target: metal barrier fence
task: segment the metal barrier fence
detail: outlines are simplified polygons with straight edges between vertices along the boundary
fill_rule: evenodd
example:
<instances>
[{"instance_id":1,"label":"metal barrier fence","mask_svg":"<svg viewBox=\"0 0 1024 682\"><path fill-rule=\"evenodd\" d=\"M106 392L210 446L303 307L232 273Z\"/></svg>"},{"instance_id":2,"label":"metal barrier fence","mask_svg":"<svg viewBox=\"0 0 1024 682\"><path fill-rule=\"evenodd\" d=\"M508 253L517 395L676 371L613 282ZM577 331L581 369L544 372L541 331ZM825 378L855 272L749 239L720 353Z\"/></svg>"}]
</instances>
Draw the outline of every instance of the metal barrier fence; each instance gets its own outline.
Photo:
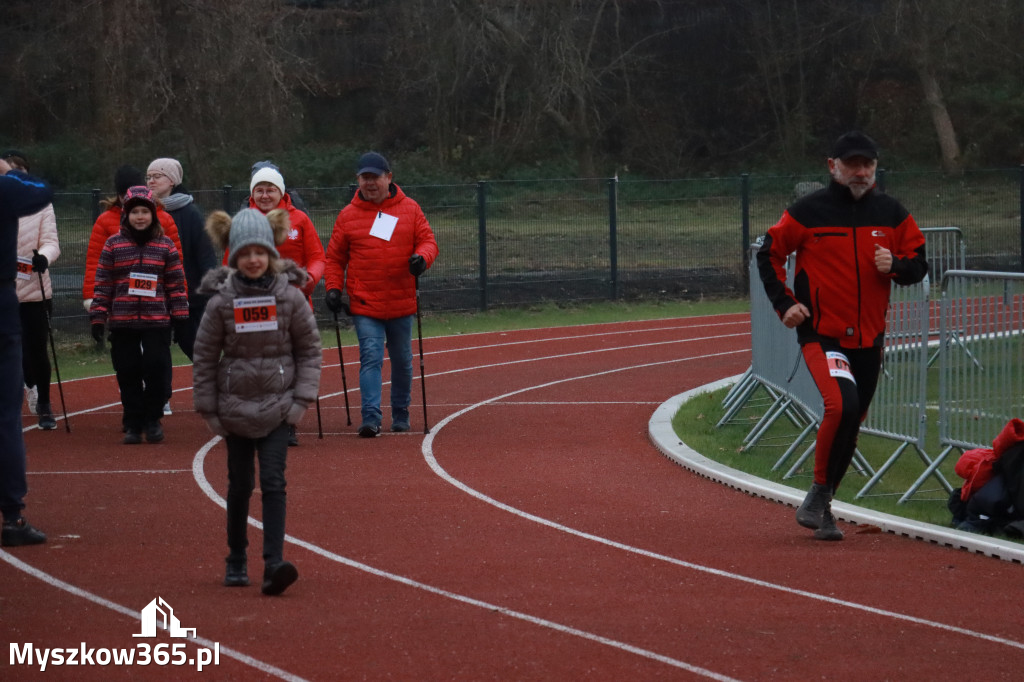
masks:
<instances>
[{"instance_id":1,"label":"metal barrier fence","mask_svg":"<svg viewBox=\"0 0 1024 682\"><path fill-rule=\"evenodd\" d=\"M646 297L687 298L745 295L749 285L748 245L771 226L793 198L794 186L805 181L828 181L824 175L746 176L664 180L573 179L568 180L490 181L447 185L402 185L404 191L420 203L438 238L442 256L421 283L424 310L477 310L550 301L562 302ZM1023 168L997 171L973 171L953 179L938 173L879 173L879 182L911 209L920 224L961 226L972 248L965 252L967 268L1021 269ZM58 194L55 199L62 254L51 270L56 288L54 319L57 326L88 334L79 298L87 243L103 191ZM355 186L297 188L324 244L328 243L336 213L350 201ZM248 195L244 188L227 187L192 192L204 213L219 208L234 214ZM314 292L314 308L322 313L323 285Z\"/></svg>"},{"instance_id":2,"label":"metal barrier fence","mask_svg":"<svg viewBox=\"0 0 1024 682\"><path fill-rule=\"evenodd\" d=\"M857 450L855 460L858 470L871 476L855 497L865 497L908 449L913 449L924 465L924 471L913 486L901 496L900 503L909 499L929 476L933 476L948 493L952 487L938 468L945 453L932 459L926 449L929 385L929 342L938 333L940 322L931 275L920 283L908 286L893 286L887 320L882 373L874 399L861 431L898 442L896 449L876 471ZM745 448L754 445L774 422L785 415L801 430L772 468L778 470L817 427L823 415L821 397L799 353L793 330L784 327L764 293L753 261L755 245L750 256L750 278L752 353L751 367L724 402L725 412L718 425L731 421L760 387L769 393L771 402L756 426L744 437ZM964 261L964 242L961 230L955 227L922 228L932 272L943 276ZM970 330L960 330L958 324L967 320L947 321L946 341L939 341L937 353L945 357L961 348L966 359L971 357L959 335L970 335ZM813 452L813 442L782 477L791 478Z\"/></svg>"},{"instance_id":3,"label":"metal barrier fence","mask_svg":"<svg viewBox=\"0 0 1024 682\"><path fill-rule=\"evenodd\" d=\"M994 438L1012 418L1024 417L1024 274L983 271L949 270L942 277L939 348L940 374L938 399L940 452L903 497L911 496L930 475L934 473L952 450L990 447Z\"/></svg>"}]
</instances>

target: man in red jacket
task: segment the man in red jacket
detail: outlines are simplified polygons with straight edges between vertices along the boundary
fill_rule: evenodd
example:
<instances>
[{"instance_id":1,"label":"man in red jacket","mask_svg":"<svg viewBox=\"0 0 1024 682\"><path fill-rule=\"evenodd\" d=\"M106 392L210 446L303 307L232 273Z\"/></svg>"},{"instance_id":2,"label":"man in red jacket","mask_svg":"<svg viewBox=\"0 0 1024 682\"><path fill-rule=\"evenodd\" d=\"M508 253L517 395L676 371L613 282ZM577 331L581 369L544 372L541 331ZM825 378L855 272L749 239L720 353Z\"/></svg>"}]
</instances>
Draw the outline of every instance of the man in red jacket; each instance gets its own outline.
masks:
<instances>
[{"instance_id":1,"label":"man in red jacket","mask_svg":"<svg viewBox=\"0 0 1024 682\"><path fill-rule=\"evenodd\" d=\"M927 272L924 238L911 214L895 199L882 193L875 185L878 151L873 139L855 130L839 137L827 161L832 178L829 186L803 197L787 209L777 224L770 228L757 255L759 273L770 301L786 327L796 327L803 358L823 398L825 411L816 437L814 483L795 517L800 525L815 530L814 537L821 540L842 540L830 508L831 500L853 457L860 428L874 394L881 365L887 310L891 284L908 285L921 281ZM793 290L786 287L786 260L793 251L796 255Z\"/></svg>"},{"instance_id":2,"label":"man in red jacket","mask_svg":"<svg viewBox=\"0 0 1024 682\"><path fill-rule=\"evenodd\" d=\"M343 311L352 316L360 347L360 390L362 402L360 436L368 439L379 434L382 422L381 401L381 371L385 346L391 363L391 387L392 431L401 432L410 430L409 406L411 401L412 357L411 337L413 320L417 311L416 280L436 259L439 251L434 235L419 205L395 184L388 161L375 151L362 155L357 166L358 191L336 219L328 246L325 279L327 306L336 314Z\"/></svg>"}]
</instances>

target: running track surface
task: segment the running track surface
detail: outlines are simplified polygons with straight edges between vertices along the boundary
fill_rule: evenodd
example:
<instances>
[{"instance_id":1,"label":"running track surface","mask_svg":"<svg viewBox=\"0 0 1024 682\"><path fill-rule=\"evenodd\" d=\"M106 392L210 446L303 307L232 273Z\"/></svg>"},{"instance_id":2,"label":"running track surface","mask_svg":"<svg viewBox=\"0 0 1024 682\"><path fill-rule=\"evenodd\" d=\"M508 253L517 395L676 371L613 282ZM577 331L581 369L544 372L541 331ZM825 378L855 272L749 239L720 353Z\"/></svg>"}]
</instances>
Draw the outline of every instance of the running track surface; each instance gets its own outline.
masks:
<instances>
[{"instance_id":1,"label":"running track surface","mask_svg":"<svg viewBox=\"0 0 1024 682\"><path fill-rule=\"evenodd\" d=\"M117 388L112 376L64 383L73 432L26 430L30 470L27 517L50 535L46 545L0 551L0 632L6 642L43 648L120 648L185 642L160 632L154 640L138 639L141 609L160 596L203 646L220 645L220 664L198 673L189 666L50 666L45 673L3 657L0 679L689 680L1019 680L1024 666L1024 582L1020 565L843 524L846 541L821 544L793 522L793 509L701 479L662 456L647 438L647 422L660 404L676 394L744 371L751 357L747 314L433 338L424 340L430 434L424 435L418 367L413 389L413 433L358 439L357 348L344 348L353 426L347 426L337 350L326 350L321 389L322 440L314 409L300 423L300 446L289 450L286 558L298 565L300 580L278 599L260 595L259 494L253 496L249 551L251 588L223 588L225 449L191 410L190 368L175 368L174 415L164 419L165 443L122 446Z\"/></svg>"}]
</instances>

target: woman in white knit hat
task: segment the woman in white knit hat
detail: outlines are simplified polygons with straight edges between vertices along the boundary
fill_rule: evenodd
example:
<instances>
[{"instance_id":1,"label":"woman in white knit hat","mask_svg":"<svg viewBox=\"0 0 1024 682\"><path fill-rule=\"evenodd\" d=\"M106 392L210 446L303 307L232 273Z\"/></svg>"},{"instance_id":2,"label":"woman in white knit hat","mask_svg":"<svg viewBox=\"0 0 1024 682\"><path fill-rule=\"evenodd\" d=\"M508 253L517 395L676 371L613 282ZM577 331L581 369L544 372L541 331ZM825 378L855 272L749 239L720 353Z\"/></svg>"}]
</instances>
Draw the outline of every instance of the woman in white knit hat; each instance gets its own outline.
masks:
<instances>
[{"instance_id":1,"label":"woman in white knit hat","mask_svg":"<svg viewBox=\"0 0 1024 682\"><path fill-rule=\"evenodd\" d=\"M265 215L276 209L283 209L287 212L290 228L284 241L277 246L281 258L289 259L305 270L309 277L301 287L302 292L312 308L311 294L323 275L326 264L325 252L321 241L311 220L307 214L294 206L290 196L286 193L284 178L276 167L269 165L258 169L251 177L249 207L258 210ZM289 445L297 445L299 441L293 424L289 441ZM231 256L226 250L225 261Z\"/></svg>"}]
</instances>

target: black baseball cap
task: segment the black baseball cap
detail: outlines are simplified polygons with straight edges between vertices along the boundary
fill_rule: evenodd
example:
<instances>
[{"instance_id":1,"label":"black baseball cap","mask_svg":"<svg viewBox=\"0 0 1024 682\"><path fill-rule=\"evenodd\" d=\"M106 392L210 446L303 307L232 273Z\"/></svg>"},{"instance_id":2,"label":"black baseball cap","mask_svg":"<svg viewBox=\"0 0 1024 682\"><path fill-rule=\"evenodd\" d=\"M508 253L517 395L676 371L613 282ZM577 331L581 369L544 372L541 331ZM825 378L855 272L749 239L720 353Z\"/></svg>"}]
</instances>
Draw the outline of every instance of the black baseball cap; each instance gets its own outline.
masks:
<instances>
[{"instance_id":1,"label":"black baseball cap","mask_svg":"<svg viewBox=\"0 0 1024 682\"><path fill-rule=\"evenodd\" d=\"M878 159L878 147L874 140L860 131L852 131L844 134L837 139L833 145L831 158L845 160L857 156L873 159Z\"/></svg>"}]
</instances>

